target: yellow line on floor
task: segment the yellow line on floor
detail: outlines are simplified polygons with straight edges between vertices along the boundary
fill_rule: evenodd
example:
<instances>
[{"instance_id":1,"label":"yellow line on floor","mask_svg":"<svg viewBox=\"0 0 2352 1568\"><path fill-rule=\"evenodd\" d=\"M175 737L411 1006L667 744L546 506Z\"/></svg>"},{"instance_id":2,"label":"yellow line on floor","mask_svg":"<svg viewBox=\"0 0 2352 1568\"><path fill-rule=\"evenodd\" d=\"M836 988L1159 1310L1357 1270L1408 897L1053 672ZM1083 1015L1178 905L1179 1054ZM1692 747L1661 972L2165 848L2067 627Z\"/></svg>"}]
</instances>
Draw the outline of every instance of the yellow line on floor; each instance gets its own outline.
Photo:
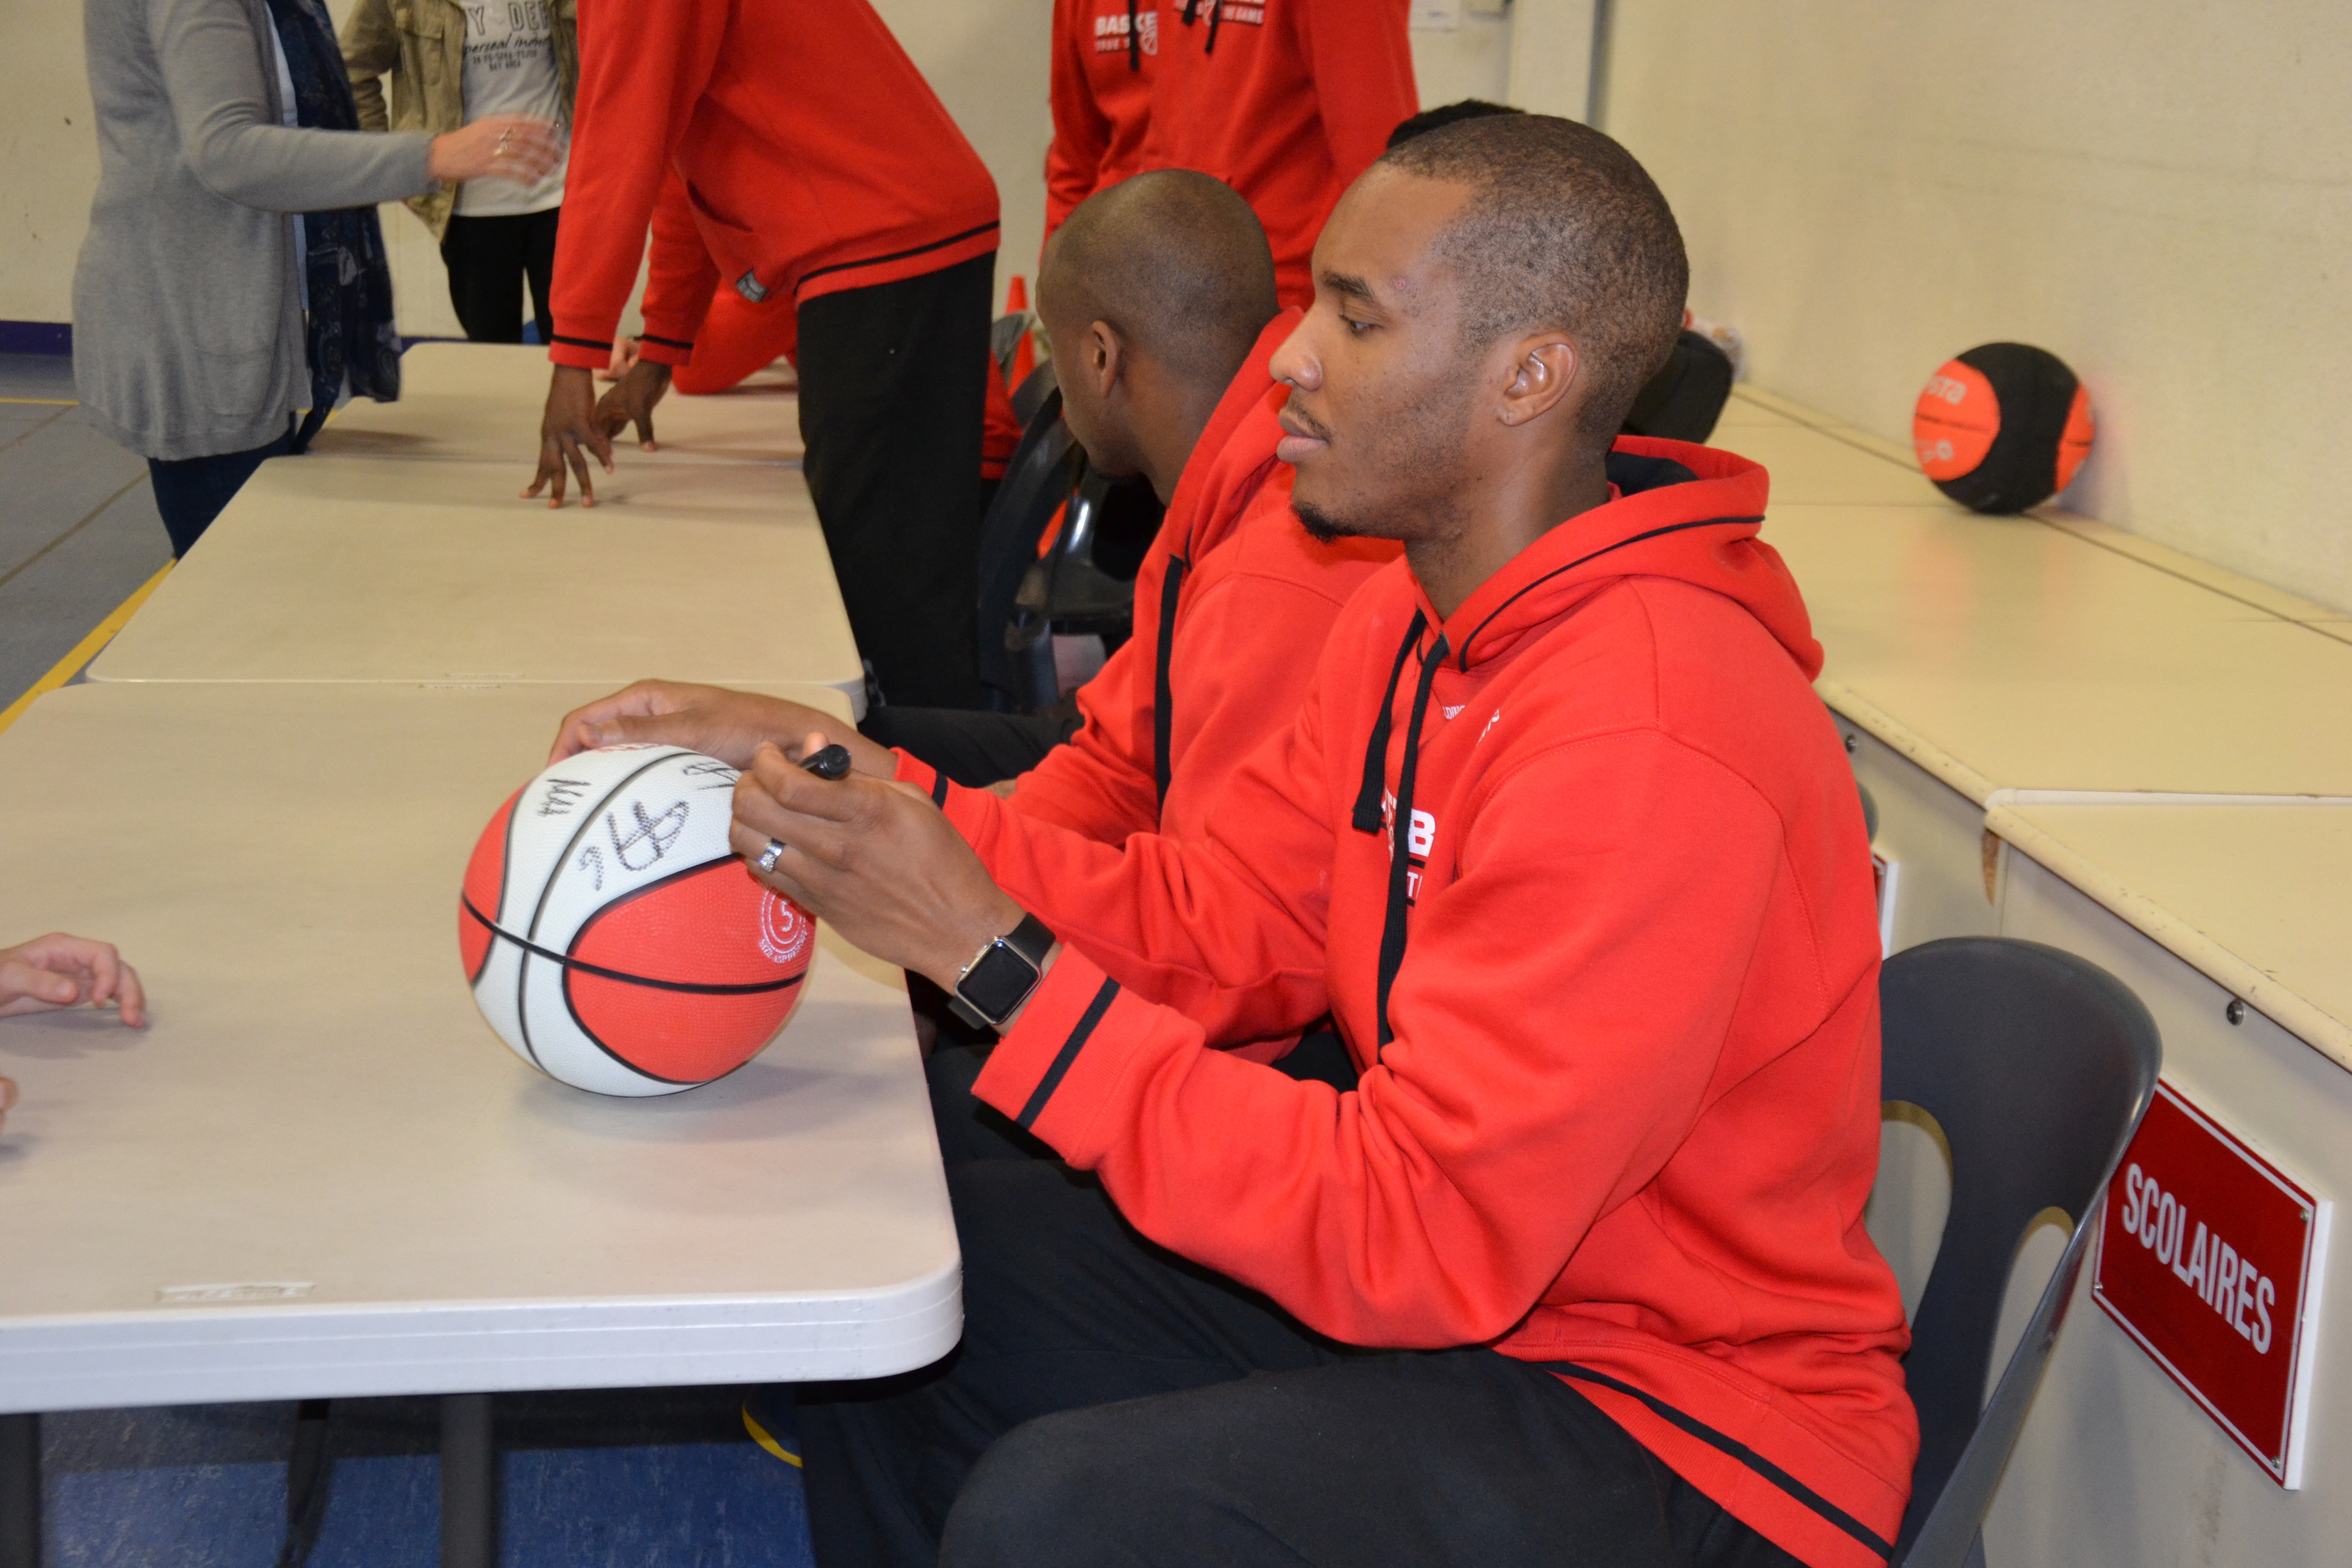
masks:
<instances>
[{"instance_id":1,"label":"yellow line on floor","mask_svg":"<svg viewBox=\"0 0 2352 1568\"><path fill-rule=\"evenodd\" d=\"M66 684L73 676L94 658L121 629L170 572L173 563L168 563L117 606L103 621L21 697L0 712L0 731L5 731L39 697Z\"/></svg>"},{"instance_id":2,"label":"yellow line on floor","mask_svg":"<svg viewBox=\"0 0 2352 1568\"><path fill-rule=\"evenodd\" d=\"M66 400L24 397L0 397L0 405L22 405L57 406L78 406L78 400Z\"/></svg>"}]
</instances>

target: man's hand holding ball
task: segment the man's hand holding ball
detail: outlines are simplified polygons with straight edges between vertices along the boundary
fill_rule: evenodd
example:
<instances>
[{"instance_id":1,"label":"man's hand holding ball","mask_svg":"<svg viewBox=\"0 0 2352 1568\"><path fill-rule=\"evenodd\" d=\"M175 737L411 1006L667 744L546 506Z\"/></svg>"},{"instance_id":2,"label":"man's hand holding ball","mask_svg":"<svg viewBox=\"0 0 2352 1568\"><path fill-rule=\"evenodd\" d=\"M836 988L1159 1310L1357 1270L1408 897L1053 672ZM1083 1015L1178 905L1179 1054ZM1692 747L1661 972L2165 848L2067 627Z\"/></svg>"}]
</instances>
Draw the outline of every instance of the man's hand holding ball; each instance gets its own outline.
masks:
<instances>
[{"instance_id":1,"label":"man's hand holding ball","mask_svg":"<svg viewBox=\"0 0 2352 1568\"><path fill-rule=\"evenodd\" d=\"M855 945L875 957L925 975L950 994L975 954L1021 924L1024 910L994 882L971 848L922 791L857 771L836 782L811 775L772 742L759 745L736 785L731 843L762 881L831 925ZM794 751L810 757L827 744L826 732L808 732Z\"/></svg>"},{"instance_id":2,"label":"man's hand holding ball","mask_svg":"<svg viewBox=\"0 0 2352 1568\"><path fill-rule=\"evenodd\" d=\"M896 754L860 735L853 724L790 700L710 686L648 679L577 709L564 718L549 757L550 764L588 749L628 743L678 745L747 769L761 744L769 742L783 750L789 762L800 763L829 743L848 751L856 773L886 782L896 774Z\"/></svg>"}]
</instances>

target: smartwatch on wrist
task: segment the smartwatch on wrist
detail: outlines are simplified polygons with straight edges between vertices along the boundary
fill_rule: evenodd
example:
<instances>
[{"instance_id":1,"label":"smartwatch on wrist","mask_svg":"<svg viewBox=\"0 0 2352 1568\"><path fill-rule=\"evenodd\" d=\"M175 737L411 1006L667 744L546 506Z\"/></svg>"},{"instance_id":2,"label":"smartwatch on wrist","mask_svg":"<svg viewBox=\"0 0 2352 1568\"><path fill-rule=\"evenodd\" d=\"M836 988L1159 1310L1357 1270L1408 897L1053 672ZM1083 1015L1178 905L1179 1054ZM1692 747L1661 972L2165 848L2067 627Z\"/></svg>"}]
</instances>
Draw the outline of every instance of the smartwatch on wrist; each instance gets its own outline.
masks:
<instances>
[{"instance_id":1,"label":"smartwatch on wrist","mask_svg":"<svg viewBox=\"0 0 2352 1568\"><path fill-rule=\"evenodd\" d=\"M1036 917L1025 914L1013 931L984 946L961 970L950 998L950 1009L966 1021L983 1027L1001 1030L1040 983L1044 964L1056 940L1053 932Z\"/></svg>"}]
</instances>

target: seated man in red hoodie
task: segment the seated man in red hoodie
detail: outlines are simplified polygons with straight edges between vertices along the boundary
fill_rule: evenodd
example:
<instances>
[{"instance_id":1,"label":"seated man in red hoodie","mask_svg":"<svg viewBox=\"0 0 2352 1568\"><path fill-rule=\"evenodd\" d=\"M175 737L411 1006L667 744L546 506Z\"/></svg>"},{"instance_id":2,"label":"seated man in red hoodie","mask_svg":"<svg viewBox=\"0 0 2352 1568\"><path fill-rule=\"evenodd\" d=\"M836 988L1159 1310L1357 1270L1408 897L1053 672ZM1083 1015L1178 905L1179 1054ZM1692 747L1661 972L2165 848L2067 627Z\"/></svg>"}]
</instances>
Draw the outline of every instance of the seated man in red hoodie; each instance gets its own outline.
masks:
<instances>
[{"instance_id":1,"label":"seated man in red hoodie","mask_svg":"<svg viewBox=\"0 0 2352 1568\"><path fill-rule=\"evenodd\" d=\"M870 952L931 976L1002 1031L976 1091L1066 1161L969 1161L948 1170L964 1262L965 1336L956 1356L907 1380L804 1396L799 1427L819 1563L1502 1563L1874 1566L1892 1554L1916 1447L1896 1286L1862 1226L1878 1144L1877 938L1859 800L1810 681L1821 658L1793 581L1759 534L1767 481L1755 464L1697 446L1612 437L1678 329L1687 269L1672 213L1638 163L1597 131L1544 116L1454 125L1390 153L1345 196L1316 248L1317 305L1274 359L1297 513L1312 529L1404 543L1339 616L1297 721L1233 772L1193 840L1008 832L994 808L902 758L894 777L820 781L765 747L736 786L734 844L761 875ZM1210 1047L1298 1026L1329 1008L1362 1074L1344 1094Z\"/></svg>"},{"instance_id":2,"label":"seated man in red hoodie","mask_svg":"<svg viewBox=\"0 0 2352 1568\"><path fill-rule=\"evenodd\" d=\"M1017 775L1004 800L984 790L976 797L1016 824L1036 822L1115 846L1139 831L1197 837L1207 804L1237 761L1290 721L1339 610L1360 584L1398 553L1388 541L1315 541L1292 516L1266 363L1299 316L1276 310L1268 244L1250 208L1228 187L1194 172L1161 171L1138 176L1087 200L1050 241L1040 285L1040 310L1061 372L1065 416L1099 471L1146 476L1169 510L1136 578L1135 635L1077 694L1081 725L1066 745L1058 724L1013 715L883 707L868 721L932 763L982 784ZM566 716L553 755L628 740L685 744L744 766L762 742L788 744L830 721L814 710L769 697L647 680ZM887 774L897 762L880 744L844 735L862 766ZM1295 1028L1247 1047L1266 1059L1285 1053Z\"/></svg>"}]
</instances>

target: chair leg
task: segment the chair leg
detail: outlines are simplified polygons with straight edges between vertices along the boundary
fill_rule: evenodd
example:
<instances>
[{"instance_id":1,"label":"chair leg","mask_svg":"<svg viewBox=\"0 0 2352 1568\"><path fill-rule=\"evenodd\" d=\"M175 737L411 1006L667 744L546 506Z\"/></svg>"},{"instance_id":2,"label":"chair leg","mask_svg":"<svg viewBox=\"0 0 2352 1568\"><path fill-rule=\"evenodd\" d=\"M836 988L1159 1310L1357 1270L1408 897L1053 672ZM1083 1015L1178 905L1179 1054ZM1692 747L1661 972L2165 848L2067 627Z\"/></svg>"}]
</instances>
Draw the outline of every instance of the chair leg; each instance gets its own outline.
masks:
<instances>
[{"instance_id":1,"label":"chair leg","mask_svg":"<svg viewBox=\"0 0 2352 1568\"><path fill-rule=\"evenodd\" d=\"M498 1558L497 1454L493 1438L490 1394L444 1395L441 1415L441 1568L496 1568Z\"/></svg>"},{"instance_id":2,"label":"chair leg","mask_svg":"<svg viewBox=\"0 0 2352 1568\"><path fill-rule=\"evenodd\" d=\"M42 1553L39 1416L33 1414L0 1415L0 1568L38 1568Z\"/></svg>"}]
</instances>

